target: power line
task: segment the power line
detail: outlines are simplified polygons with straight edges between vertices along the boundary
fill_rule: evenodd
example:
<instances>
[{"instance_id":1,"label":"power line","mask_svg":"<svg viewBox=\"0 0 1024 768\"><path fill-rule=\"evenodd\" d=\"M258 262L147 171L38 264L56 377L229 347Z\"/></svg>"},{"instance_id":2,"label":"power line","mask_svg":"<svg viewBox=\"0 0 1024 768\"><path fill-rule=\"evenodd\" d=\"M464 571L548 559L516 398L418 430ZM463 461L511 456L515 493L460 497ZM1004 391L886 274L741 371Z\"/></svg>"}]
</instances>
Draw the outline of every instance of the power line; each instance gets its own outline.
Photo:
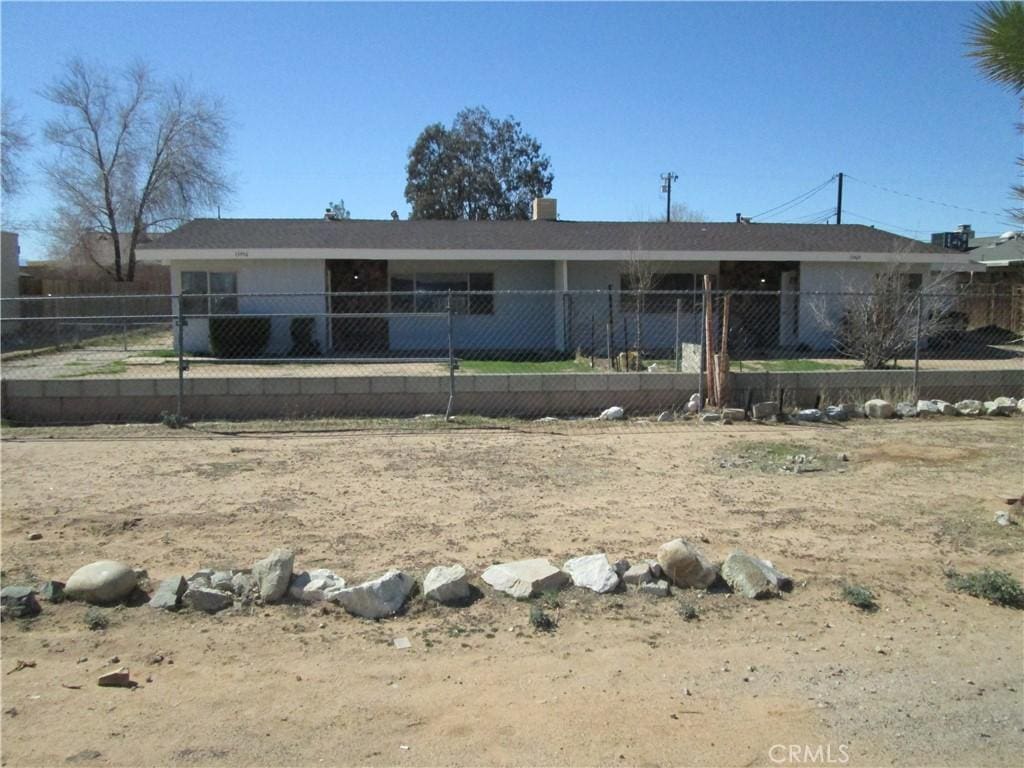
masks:
<instances>
[{"instance_id":1,"label":"power line","mask_svg":"<svg viewBox=\"0 0 1024 768\"><path fill-rule=\"evenodd\" d=\"M765 211L750 217L753 219L772 214L777 215L807 200L828 186L836 179L835 174L824 182L810 190L784 203L778 205Z\"/></svg>"},{"instance_id":2,"label":"power line","mask_svg":"<svg viewBox=\"0 0 1024 768\"><path fill-rule=\"evenodd\" d=\"M906 227L870 218L846 209L844 213L866 221L893 229L916 234L930 234L928 230L920 230Z\"/></svg>"},{"instance_id":3,"label":"power line","mask_svg":"<svg viewBox=\"0 0 1024 768\"><path fill-rule=\"evenodd\" d=\"M891 194L908 198L948 208L966 211L985 215L1000 216L1004 214L989 211L951 204L892 189L888 187L872 183L846 174L845 178L856 181L860 183Z\"/></svg>"}]
</instances>

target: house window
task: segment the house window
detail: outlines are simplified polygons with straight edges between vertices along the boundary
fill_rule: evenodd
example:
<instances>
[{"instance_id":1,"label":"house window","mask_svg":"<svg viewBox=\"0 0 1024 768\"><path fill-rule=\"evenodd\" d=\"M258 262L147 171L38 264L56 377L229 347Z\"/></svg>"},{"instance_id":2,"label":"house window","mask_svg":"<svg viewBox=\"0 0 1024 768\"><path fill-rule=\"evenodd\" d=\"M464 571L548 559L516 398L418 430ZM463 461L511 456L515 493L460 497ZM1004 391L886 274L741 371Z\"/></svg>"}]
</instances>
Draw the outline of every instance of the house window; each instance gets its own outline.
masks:
<instances>
[{"instance_id":1,"label":"house window","mask_svg":"<svg viewBox=\"0 0 1024 768\"><path fill-rule=\"evenodd\" d=\"M226 272L184 271L181 274L182 313L186 315L238 314L237 273Z\"/></svg>"},{"instance_id":2,"label":"house window","mask_svg":"<svg viewBox=\"0 0 1024 768\"><path fill-rule=\"evenodd\" d=\"M677 299L682 299L682 312L700 311L700 297L695 293L697 276L693 274L679 273L652 274L650 282L642 297L642 311L646 314L675 314ZM636 312L638 293L633 276L623 273L620 283L621 291L621 308L623 312Z\"/></svg>"},{"instance_id":3,"label":"house window","mask_svg":"<svg viewBox=\"0 0 1024 768\"><path fill-rule=\"evenodd\" d=\"M494 314L494 298L492 293L494 282L492 273L416 273L409 275L391 275L390 282L392 312L446 312L449 290L452 295L452 307L455 314L488 315Z\"/></svg>"}]
</instances>

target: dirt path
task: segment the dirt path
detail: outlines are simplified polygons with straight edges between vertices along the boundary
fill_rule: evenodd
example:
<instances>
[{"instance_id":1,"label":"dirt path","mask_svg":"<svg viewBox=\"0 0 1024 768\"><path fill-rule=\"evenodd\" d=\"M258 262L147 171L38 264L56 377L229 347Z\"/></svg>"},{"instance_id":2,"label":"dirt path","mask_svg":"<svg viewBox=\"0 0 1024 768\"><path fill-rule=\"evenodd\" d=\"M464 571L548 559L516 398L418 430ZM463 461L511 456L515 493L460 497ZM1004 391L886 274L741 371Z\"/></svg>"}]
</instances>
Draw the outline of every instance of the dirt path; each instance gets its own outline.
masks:
<instances>
[{"instance_id":1,"label":"dirt path","mask_svg":"<svg viewBox=\"0 0 1024 768\"><path fill-rule=\"evenodd\" d=\"M496 560L546 555L556 562L595 550L639 560L673 536L705 537L704 551L719 559L738 547L771 559L799 583L783 601L753 602L724 594L676 593L668 600L566 591L559 598L557 633L537 634L528 626L528 606L490 593L466 609L445 609L415 598L404 617L366 622L331 609L279 606L209 617L132 608L108 609L109 629L89 632L80 604L48 605L37 620L2 624L2 672L27 659L37 665L2 677L3 765L758 765L791 764L1011 765L1024 753L1024 614L946 590L943 566L1024 571L1024 525L1003 529L991 523L998 493L1023 486L1024 419L855 424L851 428L665 425L600 429L444 432L202 435L145 427L98 427L73 430L5 430L1 447L4 584L68 576L77 566L100 557L123 559L158 578L216 565L245 567L278 544L293 547L300 567L328 566L352 581L396 565L420 575L434 564L460 561L476 574ZM99 688L94 681L115 654L141 684L135 691ZM844 581L866 584L878 595L881 611L865 614L837 599ZM796 453L812 459L801 474L779 471ZM698 606L700 620L684 621L677 611L684 601ZM394 649L395 637L409 637L410 650Z\"/></svg>"}]
</instances>

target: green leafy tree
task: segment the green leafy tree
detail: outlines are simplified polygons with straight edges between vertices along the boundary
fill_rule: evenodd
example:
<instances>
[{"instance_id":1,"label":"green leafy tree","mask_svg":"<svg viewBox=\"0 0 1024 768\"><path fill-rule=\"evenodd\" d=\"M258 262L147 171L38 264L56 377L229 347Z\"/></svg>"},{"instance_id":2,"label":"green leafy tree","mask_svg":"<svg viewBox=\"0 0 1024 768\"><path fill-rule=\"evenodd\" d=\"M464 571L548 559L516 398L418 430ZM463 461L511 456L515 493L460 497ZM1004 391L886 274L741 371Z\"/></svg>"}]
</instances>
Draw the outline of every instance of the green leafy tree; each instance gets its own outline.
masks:
<instances>
[{"instance_id":1,"label":"green leafy tree","mask_svg":"<svg viewBox=\"0 0 1024 768\"><path fill-rule=\"evenodd\" d=\"M1024 92L1024 3L1017 1L1002 0L987 3L979 8L970 27L969 56L975 59L979 67L989 80L1007 87L1019 96ZM1011 213L1017 221L1024 222L1024 208L1017 208ZM1024 186L1018 185L1013 188L1014 196L1024 201ZM1017 158L1017 165L1024 169L1024 155ZM1018 131L1024 134L1024 124L1018 124ZM1021 102L1024 110L1024 97Z\"/></svg>"},{"instance_id":2,"label":"green leafy tree","mask_svg":"<svg viewBox=\"0 0 1024 768\"><path fill-rule=\"evenodd\" d=\"M520 123L511 118L500 120L492 117L486 108L478 107L461 110L449 128L437 122L424 129L409 152L405 197L412 207L411 219L456 219L485 220L529 218L532 199L547 195L552 188L553 176L549 171L550 159L542 153L540 143L522 129Z\"/></svg>"}]
</instances>

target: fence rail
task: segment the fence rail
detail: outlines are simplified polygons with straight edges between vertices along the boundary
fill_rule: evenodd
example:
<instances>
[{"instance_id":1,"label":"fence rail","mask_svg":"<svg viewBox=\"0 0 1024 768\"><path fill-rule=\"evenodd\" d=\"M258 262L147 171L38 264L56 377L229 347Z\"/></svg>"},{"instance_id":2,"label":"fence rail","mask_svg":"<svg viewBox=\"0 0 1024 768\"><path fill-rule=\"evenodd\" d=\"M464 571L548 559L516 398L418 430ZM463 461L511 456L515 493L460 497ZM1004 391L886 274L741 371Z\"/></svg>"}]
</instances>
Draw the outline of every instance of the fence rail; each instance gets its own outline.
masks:
<instances>
[{"instance_id":1,"label":"fence rail","mask_svg":"<svg viewBox=\"0 0 1024 768\"><path fill-rule=\"evenodd\" d=\"M154 397L178 418L261 415L279 408L297 417L358 413L404 416L425 412L520 416L588 414L601 403L631 402L644 413L681 410L695 392L702 406L748 406L753 398L805 400L816 387L815 403L875 393L900 400L972 391L1017 395L1024 386L1024 291L929 293L899 288L868 293L760 291L486 291L192 294L28 297L2 300L2 378L9 407L11 387L21 392L107 392L129 404L133 398Z\"/></svg>"}]
</instances>

